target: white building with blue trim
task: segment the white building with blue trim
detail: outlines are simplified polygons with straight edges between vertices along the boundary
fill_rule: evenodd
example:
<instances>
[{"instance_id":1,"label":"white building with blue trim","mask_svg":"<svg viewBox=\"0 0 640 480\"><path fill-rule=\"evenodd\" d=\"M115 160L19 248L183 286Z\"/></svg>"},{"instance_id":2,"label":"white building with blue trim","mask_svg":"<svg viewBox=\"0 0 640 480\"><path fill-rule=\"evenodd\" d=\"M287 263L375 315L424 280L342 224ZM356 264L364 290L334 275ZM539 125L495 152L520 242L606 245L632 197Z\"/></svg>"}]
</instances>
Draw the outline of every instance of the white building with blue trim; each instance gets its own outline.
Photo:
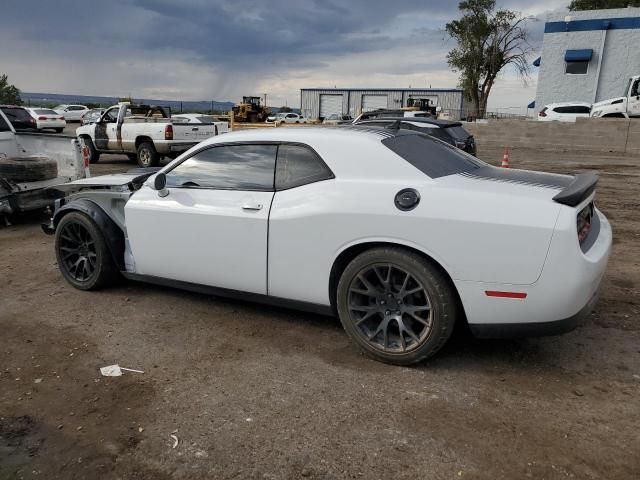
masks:
<instances>
[{"instance_id":1,"label":"white building with blue trim","mask_svg":"<svg viewBox=\"0 0 640 480\"><path fill-rule=\"evenodd\" d=\"M614 97L622 96L630 76L640 75L640 8L593 10L553 14L549 15L545 24L543 44L541 57L533 63L539 68L535 108L536 113L549 103L576 101L593 103Z\"/></svg>"}]
</instances>

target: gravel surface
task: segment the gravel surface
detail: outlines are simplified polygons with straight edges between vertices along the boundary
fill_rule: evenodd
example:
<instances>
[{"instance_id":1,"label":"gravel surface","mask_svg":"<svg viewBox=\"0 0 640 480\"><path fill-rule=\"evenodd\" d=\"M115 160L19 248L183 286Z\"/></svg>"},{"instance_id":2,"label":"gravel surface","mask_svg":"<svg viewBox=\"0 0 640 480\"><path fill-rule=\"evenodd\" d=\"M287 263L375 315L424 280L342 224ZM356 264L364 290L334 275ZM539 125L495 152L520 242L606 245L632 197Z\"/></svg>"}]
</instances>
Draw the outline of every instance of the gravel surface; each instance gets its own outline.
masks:
<instances>
[{"instance_id":1,"label":"gravel surface","mask_svg":"<svg viewBox=\"0 0 640 480\"><path fill-rule=\"evenodd\" d=\"M41 234L38 215L25 217L10 227L0 227L0 342L0 478L93 479L282 479L286 478L441 479L631 479L640 477L640 292L640 180L637 157L587 157L578 153L513 150L512 166L566 172L597 168L602 173L597 202L612 222L615 236L613 257L603 284L601 300L585 325L564 336L513 341L476 341L461 327L438 357L411 369L385 365L356 354L336 319L129 282L101 292L81 292L70 287L57 271L52 238ZM106 156L91 169L95 175L134 167L122 157ZM111 378L100 376L99 367L114 364L145 371ZM484 149L479 156L498 164L503 152Z\"/></svg>"}]
</instances>

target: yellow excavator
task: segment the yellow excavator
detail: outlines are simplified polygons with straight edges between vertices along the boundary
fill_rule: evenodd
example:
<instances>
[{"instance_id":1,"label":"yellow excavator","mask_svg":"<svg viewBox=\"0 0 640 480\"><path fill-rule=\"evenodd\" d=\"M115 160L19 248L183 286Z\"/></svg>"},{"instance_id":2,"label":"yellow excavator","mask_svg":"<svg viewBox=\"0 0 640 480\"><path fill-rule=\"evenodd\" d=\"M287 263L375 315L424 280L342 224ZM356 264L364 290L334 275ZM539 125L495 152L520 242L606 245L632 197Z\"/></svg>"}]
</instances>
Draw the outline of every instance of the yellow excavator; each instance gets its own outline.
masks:
<instances>
[{"instance_id":1,"label":"yellow excavator","mask_svg":"<svg viewBox=\"0 0 640 480\"><path fill-rule=\"evenodd\" d=\"M235 122L244 123L257 123L266 121L270 111L267 107L261 105L261 98L256 96L243 96L242 102L234 106L232 110Z\"/></svg>"}]
</instances>

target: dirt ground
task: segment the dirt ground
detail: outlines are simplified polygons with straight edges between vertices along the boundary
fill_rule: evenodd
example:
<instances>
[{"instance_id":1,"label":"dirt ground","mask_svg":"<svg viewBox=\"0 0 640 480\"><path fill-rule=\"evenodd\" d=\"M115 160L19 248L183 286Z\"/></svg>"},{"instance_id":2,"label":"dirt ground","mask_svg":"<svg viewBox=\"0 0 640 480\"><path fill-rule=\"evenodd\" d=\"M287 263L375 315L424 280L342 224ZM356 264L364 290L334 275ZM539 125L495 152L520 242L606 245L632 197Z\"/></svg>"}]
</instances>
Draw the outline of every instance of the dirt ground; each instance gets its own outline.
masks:
<instances>
[{"instance_id":1,"label":"dirt ground","mask_svg":"<svg viewBox=\"0 0 640 480\"><path fill-rule=\"evenodd\" d=\"M612 222L615 238L613 255L604 283L600 302L584 326L564 336L513 341L478 341L461 329L437 357L414 368L390 367L355 353L336 319L123 281L119 287L99 292L80 292L67 285L56 268L52 238L40 233L38 216L30 216L10 227L0 227L0 478L89 479L351 479L525 479L640 479L640 174L638 158L517 150L511 153L512 166L562 172L598 169L602 173L597 202ZM99 367L115 363L146 372L113 378L100 377ZM97 174L128 169L132 164L107 155L92 171ZM502 151L486 149L479 156L498 164Z\"/></svg>"}]
</instances>

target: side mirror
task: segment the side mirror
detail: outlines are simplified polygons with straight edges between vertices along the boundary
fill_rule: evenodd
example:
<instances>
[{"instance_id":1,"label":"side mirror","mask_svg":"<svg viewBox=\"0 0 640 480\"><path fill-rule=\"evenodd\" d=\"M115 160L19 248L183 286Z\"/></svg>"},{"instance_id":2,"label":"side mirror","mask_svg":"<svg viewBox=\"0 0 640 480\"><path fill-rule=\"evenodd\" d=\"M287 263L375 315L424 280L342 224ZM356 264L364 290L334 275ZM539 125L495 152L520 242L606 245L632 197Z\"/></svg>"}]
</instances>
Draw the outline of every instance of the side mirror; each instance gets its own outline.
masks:
<instances>
[{"instance_id":1,"label":"side mirror","mask_svg":"<svg viewBox=\"0 0 640 480\"><path fill-rule=\"evenodd\" d=\"M161 173L157 173L154 179L154 184L153 188L157 191L160 197L165 197L170 193L166 187L166 174L159 172Z\"/></svg>"}]
</instances>

